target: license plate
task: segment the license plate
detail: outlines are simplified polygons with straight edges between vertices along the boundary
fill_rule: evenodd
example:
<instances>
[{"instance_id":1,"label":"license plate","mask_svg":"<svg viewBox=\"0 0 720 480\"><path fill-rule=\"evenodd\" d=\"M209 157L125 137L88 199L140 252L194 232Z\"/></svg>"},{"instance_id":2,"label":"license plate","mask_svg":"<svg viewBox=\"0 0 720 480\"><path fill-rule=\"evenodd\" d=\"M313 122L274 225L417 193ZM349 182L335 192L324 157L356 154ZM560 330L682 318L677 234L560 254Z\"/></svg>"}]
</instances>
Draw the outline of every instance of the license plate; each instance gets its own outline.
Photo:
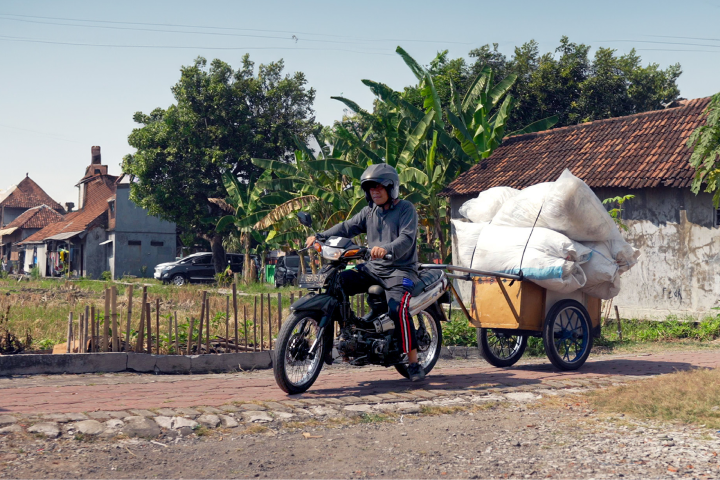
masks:
<instances>
[{"instance_id":1,"label":"license plate","mask_svg":"<svg viewBox=\"0 0 720 480\"><path fill-rule=\"evenodd\" d=\"M328 273L320 273L318 274L300 274L298 282L298 286L301 288L320 288L324 286Z\"/></svg>"}]
</instances>

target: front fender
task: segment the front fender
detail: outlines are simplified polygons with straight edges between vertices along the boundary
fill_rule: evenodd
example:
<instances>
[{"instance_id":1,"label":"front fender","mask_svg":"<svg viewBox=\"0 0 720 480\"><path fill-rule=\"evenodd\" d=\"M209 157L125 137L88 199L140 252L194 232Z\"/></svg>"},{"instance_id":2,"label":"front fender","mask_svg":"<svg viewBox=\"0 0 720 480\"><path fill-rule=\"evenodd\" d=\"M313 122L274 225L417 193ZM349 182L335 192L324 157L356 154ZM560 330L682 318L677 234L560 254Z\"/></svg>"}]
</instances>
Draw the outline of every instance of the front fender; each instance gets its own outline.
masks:
<instances>
[{"instance_id":1,"label":"front fender","mask_svg":"<svg viewBox=\"0 0 720 480\"><path fill-rule=\"evenodd\" d=\"M323 294L316 294L312 295L307 295L292 304L290 308L291 312L309 311L320 312L322 313L322 317L320 321L319 327L325 327L330 322L333 313L338 303L337 299L329 295Z\"/></svg>"}]
</instances>

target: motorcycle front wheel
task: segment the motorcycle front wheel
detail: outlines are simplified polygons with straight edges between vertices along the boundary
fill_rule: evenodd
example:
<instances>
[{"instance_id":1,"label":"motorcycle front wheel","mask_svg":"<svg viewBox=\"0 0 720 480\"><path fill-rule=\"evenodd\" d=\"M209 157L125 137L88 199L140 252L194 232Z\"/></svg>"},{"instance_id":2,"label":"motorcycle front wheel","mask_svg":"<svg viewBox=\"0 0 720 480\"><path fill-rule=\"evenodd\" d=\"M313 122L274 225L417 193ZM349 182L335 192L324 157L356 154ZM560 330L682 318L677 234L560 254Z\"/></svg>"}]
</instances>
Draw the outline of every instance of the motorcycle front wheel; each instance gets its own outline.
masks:
<instances>
[{"instance_id":1,"label":"motorcycle front wheel","mask_svg":"<svg viewBox=\"0 0 720 480\"><path fill-rule=\"evenodd\" d=\"M310 355L310 349L318 338L319 330L319 315L312 312L301 312L291 314L284 322L278 335L273 353L273 368L276 381L279 387L288 394L298 394L307 391L316 380L322 368L324 355L327 349L323 337L319 338L319 344L314 355Z\"/></svg>"},{"instance_id":2,"label":"motorcycle front wheel","mask_svg":"<svg viewBox=\"0 0 720 480\"><path fill-rule=\"evenodd\" d=\"M418 362L425 371L426 376L433 369L439 358L442 345L442 329L439 316L434 309L427 309L420 312L412 319L415 327L418 346ZM399 364L394 367L403 377L409 378L408 368L408 364Z\"/></svg>"}]
</instances>

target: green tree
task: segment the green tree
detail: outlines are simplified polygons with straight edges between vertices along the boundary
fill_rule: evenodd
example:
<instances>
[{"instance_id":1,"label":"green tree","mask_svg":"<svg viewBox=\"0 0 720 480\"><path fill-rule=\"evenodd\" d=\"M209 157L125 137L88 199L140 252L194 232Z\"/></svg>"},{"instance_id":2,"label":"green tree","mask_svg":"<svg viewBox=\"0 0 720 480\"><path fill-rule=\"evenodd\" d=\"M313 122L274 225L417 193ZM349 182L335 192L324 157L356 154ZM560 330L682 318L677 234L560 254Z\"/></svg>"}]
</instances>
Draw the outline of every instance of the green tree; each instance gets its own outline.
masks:
<instances>
[{"instance_id":1,"label":"green tree","mask_svg":"<svg viewBox=\"0 0 720 480\"><path fill-rule=\"evenodd\" d=\"M151 214L176 223L182 230L191 232L210 241L216 273L222 272L226 266L221 233L216 230L216 225L223 212L218 204L208 199L226 197L222 176L225 171L240 179L241 189L253 185L263 171L251 163L252 157L288 159L296 136L303 139L319 128L315 124L312 107L315 91L307 88L305 75L298 71L291 75L283 74L284 64L282 60L257 67L245 54L240 68L235 70L228 64L216 59L208 65L204 58L198 58L193 65L182 67L180 80L171 88L176 103L166 109L158 108L149 114L137 112L133 120L143 126L132 131L128 141L138 151L123 158L123 171L138 180L131 187L131 199Z\"/></svg>"},{"instance_id":2,"label":"green tree","mask_svg":"<svg viewBox=\"0 0 720 480\"><path fill-rule=\"evenodd\" d=\"M713 193L713 200L715 208L720 207L720 93L714 95L704 113L706 120L705 124L697 127L688 139L687 146L693 150L690 160L691 165L697 170L692 185L692 191L696 194L705 186L705 192Z\"/></svg>"}]
</instances>

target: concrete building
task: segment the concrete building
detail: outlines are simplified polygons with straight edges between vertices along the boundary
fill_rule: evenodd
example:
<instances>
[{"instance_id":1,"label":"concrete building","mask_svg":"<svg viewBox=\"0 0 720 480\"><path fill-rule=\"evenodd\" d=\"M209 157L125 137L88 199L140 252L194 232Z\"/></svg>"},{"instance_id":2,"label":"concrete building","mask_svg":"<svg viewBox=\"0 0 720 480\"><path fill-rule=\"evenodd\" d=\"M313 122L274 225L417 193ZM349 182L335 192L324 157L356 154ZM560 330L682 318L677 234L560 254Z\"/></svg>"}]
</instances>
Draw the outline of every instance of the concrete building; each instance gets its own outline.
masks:
<instances>
[{"instance_id":1,"label":"concrete building","mask_svg":"<svg viewBox=\"0 0 720 480\"><path fill-rule=\"evenodd\" d=\"M638 264L622 276L622 291L614 300L625 318L665 319L669 315L698 318L715 313L712 308L720 305L720 213L713 207L712 195L707 193L694 194L689 190L695 173L689 162L691 152L685 144L692 131L705 122L703 112L709 102L709 97L682 102L673 108L554 129L550 131L507 138L485 163L470 169L449 185L442 194L450 198L453 218L461 218L457 210L465 201L494 186L526 187L541 182L554 181L566 167L589 185L601 200L615 196L636 195L624 204L623 219L629 230L623 234L627 241L642 252ZM468 282L459 282L465 299L469 299ZM454 254L456 238L452 238Z\"/></svg>"},{"instance_id":2,"label":"concrete building","mask_svg":"<svg viewBox=\"0 0 720 480\"><path fill-rule=\"evenodd\" d=\"M25 268L27 272L36 264L44 276L55 276L69 271L73 275L99 279L104 272L110 272L114 280L126 275L141 276L150 276L156 264L175 260L176 229L174 224L149 215L145 210L134 205L129 198L130 181L128 177L109 175L107 166L101 164L100 147L92 147L92 159L83 177L78 183L78 210L68 213L61 221L54 223L31 235L19 244L25 248Z\"/></svg>"}]
</instances>

